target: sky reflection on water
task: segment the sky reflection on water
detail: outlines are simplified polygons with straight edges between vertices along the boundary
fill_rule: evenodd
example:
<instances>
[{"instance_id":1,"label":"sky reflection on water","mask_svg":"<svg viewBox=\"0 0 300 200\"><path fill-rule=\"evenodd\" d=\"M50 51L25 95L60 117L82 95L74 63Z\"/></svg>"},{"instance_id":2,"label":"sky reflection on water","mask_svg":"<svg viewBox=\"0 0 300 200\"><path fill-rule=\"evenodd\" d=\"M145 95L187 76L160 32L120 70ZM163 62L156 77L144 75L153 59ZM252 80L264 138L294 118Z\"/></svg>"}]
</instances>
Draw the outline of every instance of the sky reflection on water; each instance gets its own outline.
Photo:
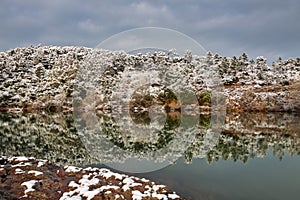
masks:
<instances>
[{"instance_id":1,"label":"sky reflection on water","mask_svg":"<svg viewBox=\"0 0 300 200\"><path fill-rule=\"evenodd\" d=\"M239 161L235 162L231 160L226 161L222 160L208 164L205 159L194 159L191 164L186 164L182 158L178 160L176 164L155 172L142 174L139 175L153 179L169 186L183 196L193 199L250 199L279 199L298 199L300 186L300 160L299 156L286 156L281 160L273 156L270 150L265 158L255 158L250 160L246 163Z\"/></svg>"}]
</instances>

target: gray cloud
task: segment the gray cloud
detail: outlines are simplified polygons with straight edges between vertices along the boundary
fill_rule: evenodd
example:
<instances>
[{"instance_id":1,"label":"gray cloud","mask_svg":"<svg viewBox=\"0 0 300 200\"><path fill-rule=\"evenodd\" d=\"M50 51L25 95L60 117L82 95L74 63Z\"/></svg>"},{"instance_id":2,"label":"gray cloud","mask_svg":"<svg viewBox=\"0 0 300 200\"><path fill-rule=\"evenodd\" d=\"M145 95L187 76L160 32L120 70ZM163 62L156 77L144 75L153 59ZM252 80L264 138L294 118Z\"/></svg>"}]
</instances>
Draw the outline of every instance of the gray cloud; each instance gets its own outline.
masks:
<instances>
[{"instance_id":1,"label":"gray cloud","mask_svg":"<svg viewBox=\"0 0 300 200\"><path fill-rule=\"evenodd\" d=\"M247 52L251 58L262 55L274 61L279 55L284 58L293 57L299 57L300 35L300 26L298 22L300 18L300 2L296 0L268 0L264 1L254 0L241 1L237 0L208 0L196 1L188 0L183 2L178 0L160 1L127 1L117 0L111 1L105 0L101 1L93 0L89 1L77 0L57 0L47 1L29 0L25 1L13 0L3 0L0 4L0 22L1 26L0 33L0 50L2 51L20 46L27 46L31 44L60 45L80 45L93 47L113 34L133 28L151 26L170 28L186 34L196 40L207 49L225 56L239 55L243 52Z\"/></svg>"}]
</instances>

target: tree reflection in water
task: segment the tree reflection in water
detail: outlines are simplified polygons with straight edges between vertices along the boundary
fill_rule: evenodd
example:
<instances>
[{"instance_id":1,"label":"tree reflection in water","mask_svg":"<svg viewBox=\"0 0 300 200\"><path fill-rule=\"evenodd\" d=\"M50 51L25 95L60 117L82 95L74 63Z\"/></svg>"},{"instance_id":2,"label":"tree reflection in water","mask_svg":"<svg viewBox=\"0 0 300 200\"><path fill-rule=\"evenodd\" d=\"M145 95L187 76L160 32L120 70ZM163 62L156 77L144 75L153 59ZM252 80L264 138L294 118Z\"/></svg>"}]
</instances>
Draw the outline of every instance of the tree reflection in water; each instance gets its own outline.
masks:
<instances>
[{"instance_id":1,"label":"tree reflection in water","mask_svg":"<svg viewBox=\"0 0 300 200\"><path fill-rule=\"evenodd\" d=\"M205 157L208 162L231 159L235 161L240 160L246 163L249 158L260 157L264 157L271 148L275 157L282 159L284 154L295 155L300 155L300 116L296 115L279 113L271 113L265 114L261 113L233 114L227 114L226 119L221 132L218 136L217 141L213 141L212 149L207 149L203 148L209 140L205 137L212 131L211 126L211 117L208 115L200 115L197 126L193 128L189 125L190 116L181 116L168 114L165 121L161 124L161 131L157 131L144 142L130 138L122 137L119 121L115 121L112 115L98 115L98 117L101 132L97 132L98 136L94 135L94 139L105 139L106 141L98 144L98 150L102 152L95 157L87 147L82 140L81 133L77 132L74 123L73 115L68 113L50 113L46 114L34 113L14 113L0 112L0 155L15 156L22 155L51 160L55 162L82 165L93 163L105 162L109 159L122 160L122 156L116 158L115 152L110 152L110 150L122 149L126 152L131 152L123 156L130 156L138 154L140 158L158 153L170 155L174 153L176 158L185 156L186 162L191 162L193 158ZM148 118L148 114L139 113L131 116L133 120L130 120L131 126L135 126L138 118L138 126L149 126ZM203 149L206 151L204 157L202 154Z\"/></svg>"},{"instance_id":2,"label":"tree reflection in water","mask_svg":"<svg viewBox=\"0 0 300 200\"><path fill-rule=\"evenodd\" d=\"M121 148L125 150L132 151L136 153L145 153L149 151L155 151L162 148L167 146L169 142L173 139L174 134L178 133L176 129L180 126L180 118L178 118L178 115L172 113L168 113L164 124L162 129L155 131L154 135L155 141L153 142L151 141L151 137L146 136L152 134L150 133L145 133L146 137L143 138L138 138L134 137L135 133L133 132L125 137L127 138L119 137L123 135L120 128L112 116L108 116L103 115L99 115L98 114L99 118L103 118L101 126L103 131L114 144ZM134 113L131 113L132 122L139 125L144 126L149 126L151 120L148 112L138 112ZM127 144L125 141L131 138L135 138L133 139L138 141L129 141Z\"/></svg>"}]
</instances>

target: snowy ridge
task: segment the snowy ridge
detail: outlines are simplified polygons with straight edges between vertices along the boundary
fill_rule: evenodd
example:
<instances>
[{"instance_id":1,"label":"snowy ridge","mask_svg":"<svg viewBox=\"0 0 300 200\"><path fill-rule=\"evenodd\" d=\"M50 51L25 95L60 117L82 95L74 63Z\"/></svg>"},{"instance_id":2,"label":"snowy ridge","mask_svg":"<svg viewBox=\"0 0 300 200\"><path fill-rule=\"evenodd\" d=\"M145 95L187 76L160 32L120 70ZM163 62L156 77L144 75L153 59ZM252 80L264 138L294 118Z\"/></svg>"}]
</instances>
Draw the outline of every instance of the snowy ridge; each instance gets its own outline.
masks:
<instances>
[{"instance_id":1,"label":"snowy ridge","mask_svg":"<svg viewBox=\"0 0 300 200\"><path fill-rule=\"evenodd\" d=\"M86 87L93 86L93 84L103 81L98 78L91 80L89 78L95 76L90 68L97 67L99 63L105 69L106 83L94 91L98 96L100 100L104 98L101 91L104 89L106 94L112 94L113 90L116 90L116 81L124 69L132 70L135 66L140 66L147 69L164 70L175 69L166 74L166 80L171 81L168 85L178 87L178 89L183 86L186 90L191 90L197 94L203 89L222 85L227 86L233 86L223 92L226 97L232 97L238 99L242 96L241 91L248 90L261 89L270 92L275 88L282 87L282 91L285 95L284 89L295 82L299 81L300 63L300 58L284 61L280 58L269 67L266 63L266 59L261 56L255 59L249 59L245 53L238 57L222 57L217 54L209 53L205 56L192 55L189 51L185 56L169 56L162 52L151 54L130 55L123 52L113 52L104 50L81 47L71 47L37 46L38 47L18 48L4 52L0 52L0 66L1 72L0 79L3 84L0 85L0 98L4 100L0 102L0 108L18 111L38 109L47 110L72 110L72 98L74 95L74 84ZM289 110L298 110L298 103L294 109L291 102L285 102L285 106L279 107L280 111ZM78 82L77 71L84 72L86 78L83 76L84 82ZM234 107L233 101L226 101L227 107ZM178 72L174 77L180 77L180 79L173 78L167 79L174 76L173 71ZM152 79L156 80L157 77L153 75ZM276 110L276 106L269 109ZM254 93L259 96L264 94ZM86 84L87 79L91 82ZM99 102L95 102L97 107ZM265 108L262 110L267 110L270 108ZM104 73L100 76L104 77Z\"/></svg>"}]
</instances>

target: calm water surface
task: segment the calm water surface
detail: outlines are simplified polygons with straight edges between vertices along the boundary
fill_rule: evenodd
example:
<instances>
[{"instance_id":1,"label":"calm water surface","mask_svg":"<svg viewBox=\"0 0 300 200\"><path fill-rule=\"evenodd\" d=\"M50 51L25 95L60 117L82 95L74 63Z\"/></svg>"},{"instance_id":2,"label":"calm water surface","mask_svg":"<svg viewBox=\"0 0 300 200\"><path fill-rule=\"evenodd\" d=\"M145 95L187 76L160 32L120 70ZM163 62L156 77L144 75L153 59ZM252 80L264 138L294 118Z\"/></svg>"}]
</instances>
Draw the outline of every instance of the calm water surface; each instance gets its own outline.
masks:
<instances>
[{"instance_id":1,"label":"calm water surface","mask_svg":"<svg viewBox=\"0 0 300 200\"><path fill-rule=\"evenodd\" d=\"M165 116L148 114L136 116L87 115L82 117L78 120L73 114L51 113L20 113L16 114L0 112L0 154L10 156L32 156L42 159L46 159L63 164L82 166L104 166L122 172L148 178L159 183L167 185L183 196L192 199L300 199L300 119L298 115L281 113L273 114L254 114L232 115L228 114L222 118L209 115L192 116L179 116L175 114Z\"/></svg>"},{"instance_id":2,"label":"calm water surface","mask_svg":"<svg viewBox=\"0 0 300 200\"><path fill-rule=\"evenodd\" d=\"M185 164L183 159L180 159L173 165L152 173L141 174L141 176L147 177L168 185L180 194L186 197L193 199L259 199L279 199L300 199L300 160L298 156L285 156L281 161L270 153L265 158L257 158L250 160L246 163L239 162L234 162L230 160L225 161L223 160L210 164L209 165L205 159L194 159L191 164Z\"/></svg>"}]
</instances>

